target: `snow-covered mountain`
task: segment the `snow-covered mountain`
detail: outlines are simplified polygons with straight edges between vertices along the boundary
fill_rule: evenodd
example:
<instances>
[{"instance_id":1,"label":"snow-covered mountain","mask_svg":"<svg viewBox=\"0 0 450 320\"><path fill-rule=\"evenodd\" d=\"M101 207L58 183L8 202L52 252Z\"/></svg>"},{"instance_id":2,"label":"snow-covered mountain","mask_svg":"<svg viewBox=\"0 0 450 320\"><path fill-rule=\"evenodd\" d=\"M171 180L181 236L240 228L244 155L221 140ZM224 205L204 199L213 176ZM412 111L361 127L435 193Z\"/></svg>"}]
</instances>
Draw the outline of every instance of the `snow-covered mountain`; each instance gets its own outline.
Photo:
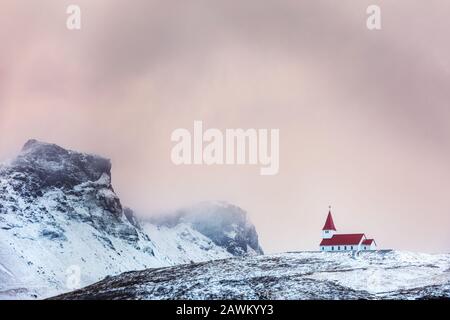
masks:
<instances>
[{"instance_id":1,"label":"snow-covered mountain","mask_svg":"<svg viewBox=\"0 0 450 320\"><path fill-rule=\"evenodd\" d=\"M173 213L159 216L148 220L152 225L165 226L171 228L181 223L185 223L191 225L194 229L212 240L217 245L225 248L230 253L235 256L240 256L250 254L263 254L263 250L259 245L257 232L253 224L250 223L246 216L246 212L240 208L225 202L203 202L193 206L181 209Z\"/></svg>"},{"instance_id":2,"label":"snow-covered mountain","mask_svg":"<svg viewBox=\"0 0 450 320\"><path fill-rule=\"evenodd\" d=\"M178 266L125 273L115 277L109 278L83 289L57 297L55 299L422 299L443 298L450 299L450 254L436 255L389 251L378 251L374 252L363 252L357 256L343 252L297 252L264 256L250 256L238 258L232 258Z\"/></svg>"},{"instance_id":3,"label":"snow-covered mountain","mask_svg":"<svg viewBox=\"0 0 450 320\"><path fill-rule=\"evenodd\" d=\"M183 214L177 212L170 218L159 218L154 221L140 221L130 209L124 209L111 184L111 161L101 157L67 150L56 145L30 140L25 145L16 159L0 167L0 298L42 298L68 291L77 286L84 286L109 276L132 270L138 270L231 257L237 255L261 253L254 226L249 223L244 212L240 208L224 203L208 203L185 210ZM198 212L200 208L205 217L201 218Z\"/></svg>"}]
</instances>

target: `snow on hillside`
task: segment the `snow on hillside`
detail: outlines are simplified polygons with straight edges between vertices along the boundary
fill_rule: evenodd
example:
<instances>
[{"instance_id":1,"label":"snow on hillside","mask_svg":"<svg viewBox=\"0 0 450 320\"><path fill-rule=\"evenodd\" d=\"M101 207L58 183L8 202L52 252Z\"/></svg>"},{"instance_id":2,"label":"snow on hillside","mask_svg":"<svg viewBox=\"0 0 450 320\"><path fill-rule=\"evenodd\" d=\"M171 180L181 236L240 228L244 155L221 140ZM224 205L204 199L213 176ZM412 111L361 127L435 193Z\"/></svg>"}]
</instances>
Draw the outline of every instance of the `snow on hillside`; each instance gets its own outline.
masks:
<instances>
[{"instance_id":1,"label":"snow on hillside","mask_svg":"<svg viewBox=\"0 0 450 320\"><path fill-rule=\"evenodd\" d=\"M0 168L0 299L42 298L68 291L75 285L73 270L80 270L79 286L85 286L106 277L128 271L202 261L233 256L225 246L218 245L209 237L193 228L192 223L180 221L168 227L144 222L141 226L131 210L123 208L111 184L111 162L107 159L64 149L56 145L30 140L15 160Z\"/></svg>"},{"instance_id":2,"label":"snow on hillside","mask_svg":"<svg viewBox=\"0 0 450 320\"><path fill-rule=\"evenodd\" d=\"M361 258L348 262L345 256L337 255L333 257L335 262L344 265L349 264L351 270L345 272L325 273L318 273L312 276L311 279L332 281L341 285L349 287L356 290L365 290L372 294L382 294L386 292L393 292L399 290L407 290L435 285L439 286L449 284L450 278L450 255L446 254L436 255L407 252L394 251L388 254L363 254Z\"/></svg>"},{"instance_id":3,"label":"snow on hillside","mask_svg":"<svg viewBox=\"0 0 450 320\"><path fill-rule=\"evenodd\" d=\"M100 282L80 290L57 297L55 299L413 299L450 298L450 255L432 255L393 251L389 252L365 252L355 257L351 253L297 252L263 256L250 256L156 269L150 269L143 271L129 272Z\"/></svg>"},{"instance_id":4,"label":"snow on hillside","mask_svg":"<svg viewBox=\"0 0 450 320\"><path fill-rule=\"evenodd\" d=\"M225 248L215 245L212 240L196 231L188 224L183 223L170 228L162 226L158 226L146 223L143 227L144 231L152 240L156 248L167 261L169 265L196 262L217 259L227 258L232 256Z\"/></svg>"}]
</instances>

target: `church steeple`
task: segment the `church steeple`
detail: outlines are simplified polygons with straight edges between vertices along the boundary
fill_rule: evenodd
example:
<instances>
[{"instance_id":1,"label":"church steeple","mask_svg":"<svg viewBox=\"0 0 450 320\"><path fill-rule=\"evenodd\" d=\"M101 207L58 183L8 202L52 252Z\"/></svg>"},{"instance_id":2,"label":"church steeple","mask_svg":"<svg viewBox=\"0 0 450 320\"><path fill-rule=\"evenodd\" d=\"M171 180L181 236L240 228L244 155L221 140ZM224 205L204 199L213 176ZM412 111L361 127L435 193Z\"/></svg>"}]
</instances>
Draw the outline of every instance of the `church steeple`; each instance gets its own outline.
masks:
<instances>
[{"instance_id":1,"label":"church steeple","mask_svg":"<svg viewBox=\"0 0 450 320\"><path fill-rule=\"evenodd\" d=\"M336 231L336 230L332 216L331 211L331 206L330 206L326 221L323 227L322 231L322 235L323 239L328 239L332 237Z\"/></svg>"}]
</instances>

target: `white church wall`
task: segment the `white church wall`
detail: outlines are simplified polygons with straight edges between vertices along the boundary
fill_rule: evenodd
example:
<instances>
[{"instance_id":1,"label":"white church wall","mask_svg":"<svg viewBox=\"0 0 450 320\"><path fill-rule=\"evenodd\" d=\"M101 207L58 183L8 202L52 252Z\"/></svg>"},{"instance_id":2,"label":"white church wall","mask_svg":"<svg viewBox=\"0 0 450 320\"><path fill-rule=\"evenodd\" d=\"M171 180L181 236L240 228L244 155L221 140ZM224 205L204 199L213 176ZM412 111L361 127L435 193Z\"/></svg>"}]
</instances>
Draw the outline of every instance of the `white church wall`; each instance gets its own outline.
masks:
<instances>
[{"instance_id":1,"label":"white church wall","mask_svg":"<svg viewBox=\"0 0 450 320\"><path fill-rule=\"evenodd\" d=\"M358 251L358 245L338 245L340 246L334 245L336 246L320 246L320 250L326 252L333 252L350 251Z\"/></svg>"}]
</instances>

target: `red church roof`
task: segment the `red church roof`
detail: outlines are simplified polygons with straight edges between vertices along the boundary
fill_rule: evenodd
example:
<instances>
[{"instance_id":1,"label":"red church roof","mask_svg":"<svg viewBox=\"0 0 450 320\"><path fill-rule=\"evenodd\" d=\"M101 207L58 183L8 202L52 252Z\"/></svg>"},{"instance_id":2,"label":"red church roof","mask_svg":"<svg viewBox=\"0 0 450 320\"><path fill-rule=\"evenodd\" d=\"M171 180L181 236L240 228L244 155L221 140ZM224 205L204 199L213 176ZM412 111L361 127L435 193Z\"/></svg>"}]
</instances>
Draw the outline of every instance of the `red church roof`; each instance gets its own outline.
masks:
<instances>
[{"instance_id":1,"label":"red church roof","mask_svg":"<svg viewBox=\"0 0 450 320\"><path fill-rule=\"evenodd\" d=\"M371 245L374 241L375 243L374 239L367 239L363 240L362 244L365 245Z\"/></svg>"},{"instance_id":2,"label":"red church roof","mask_svg":"<svg viewBox=\"0 0 450 320\"><path fill-rule=\"evenodd\" d=\"M358 245L365 236L362 232L361 234L337 234L333 235L333 237L329 239L322 239L320 246L325 246L346 245ZM373 239L369 239L372 240L373 242Z\"/></svg>"},{"instance_id":3,"label":"red church roof","mask_svg":"<svg viewBox=\"0 0 450 320\"><path fill-rule=\"evenodd\" d=\"M329 211L325 224L322 230L332 230L336 231L336 230L331 213L331 211Z\"/></svg>"}]
</instances>

